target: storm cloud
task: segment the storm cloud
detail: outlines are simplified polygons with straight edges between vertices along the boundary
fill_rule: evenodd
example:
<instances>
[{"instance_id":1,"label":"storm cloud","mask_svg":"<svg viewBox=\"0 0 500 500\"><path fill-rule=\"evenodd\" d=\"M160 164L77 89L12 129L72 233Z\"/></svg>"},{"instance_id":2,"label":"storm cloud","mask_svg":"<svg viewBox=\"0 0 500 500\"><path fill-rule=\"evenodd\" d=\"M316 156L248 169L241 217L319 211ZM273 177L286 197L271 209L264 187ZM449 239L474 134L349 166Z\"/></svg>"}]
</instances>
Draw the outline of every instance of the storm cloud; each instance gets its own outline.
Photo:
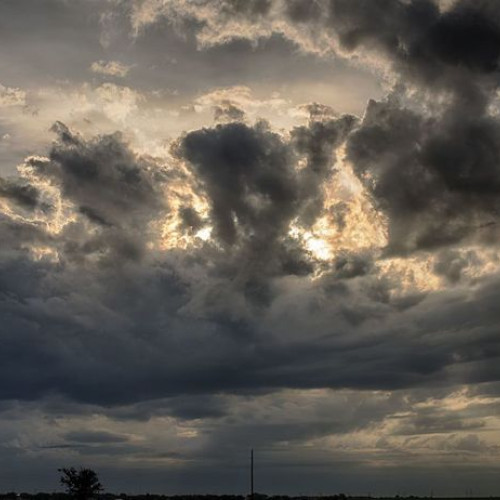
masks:
<instances>
[{"instance_id":1,"label":"storm cloud","mask_svg":"<svg viewBox=\"0 0 500 500\"><path fill-rule=\"evenodd\" d=\"M433 479L444 495L461 493L468 476L481 485L481 494L491 495L498 470L499 338L500 265L498 227L500 184L500 103L499 98L500 10L494 1L369 0L133 1L97 3L45 1L32 13L20 35L22 3L5 2L0 8L7 23L2 35L13 47L11 55L0 50L5 73L0 142L0 464L9 464L0 477L9 488L20 488L20 470L35 470L31 487L55 488L49 471L69 462L99 467L113 490L187 492L186 476L194 492L242 490L248 449L254 446L262 462L262 490L295 493L308 483L329 491L393 493L395 483L427 495L431 467L444 473ZM39 75L21 56L32 42L40 43ZM459 470L468 472L454 485L445 479ZM235 472L228 483L220 474L229 468Z\"/></svg>"}]
</instances>

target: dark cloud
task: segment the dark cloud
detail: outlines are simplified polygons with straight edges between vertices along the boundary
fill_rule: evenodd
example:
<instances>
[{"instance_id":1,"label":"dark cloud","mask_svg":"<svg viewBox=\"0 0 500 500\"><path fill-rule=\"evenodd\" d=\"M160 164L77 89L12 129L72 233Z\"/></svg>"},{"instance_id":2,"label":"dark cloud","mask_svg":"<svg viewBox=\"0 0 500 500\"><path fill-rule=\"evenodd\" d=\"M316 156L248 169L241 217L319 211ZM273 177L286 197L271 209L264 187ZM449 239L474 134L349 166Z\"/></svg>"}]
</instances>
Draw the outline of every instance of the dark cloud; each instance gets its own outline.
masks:
<instances>
[{"instance_id":1,"label":"dark cloud","mask_svg":"<svg viewBox=\"0 0 500 500\"><path fill-rule=\"evenodd\" d=\"M128 441L127 435L125 436L111 432L105 431L76 430L68 432L64 435L64 439L73 443L88 444L124 443Z\"/></svg>"},{"instance_id":2,"label":"dark cloud","mask_svg":"<svg viewBox=\"0 0 500 500\"><path fill-rule=\"evenodd\" d=\"M265 123L258 123L253 127L240 123L232 123L189 133L181 141L175 150L177 155L188 160L210 200L211 206L211 219L215 229L215 235L228 251L236 252L237 266L243 269L248 279L257 272L261 276L253 279L251 289L265 291L266 285L261 280L267 274L292 274L303 275L312 272L314 266L310 256L288 236L292 220L297 219L300 224L310 227L323 210L322 184L333 174L333 166L336 160L334 151L344 140L355 121L350 115L335 119L331 118L324 121L311 120L310 125L293 129L290 142L286 142L281 136L270 130ZM296 169L298 158L305 158L307 164L300 170Z\"/></svg>"},{"instance_id":3,"label":"dark cloud","mask_svg":"<svg viewBox=\"0 0 500 500\"><path fill-rule=\"evenodd\" d=\"M52 242L52 237L46 231L44 224L40 223L34 223L23 221L16 221L4 216L0 216L0 233L2 241L2 247L0 253L9 255L15 260L18 256L18 252L27 253L31 245L44 244ZM13 250L14 254L10 254Z\"/></svg>"},{"instance_id":4,"label":"dark cloud","mask_svg":"<svg viewBox=\"0 0 500 500\"><path fill-rule=\"evenodd\" d=\"M488 2L458 1L450 9L440 13L437 3L430 0L417 0L406 2L399 0L383 0L350 2L346 0L332 0L328 6L329 16L326 24L334 31L344 49L351 51L361 48L377 50L391 59L397 70L418 81L433 85L445 85L459 89L464 83L453 79L469 79L473 73L487 74L498 70L500 26L498 16L491 16L492 7Z\"/></svg>"},{"instance_id":5,"label":"dark cloud","mask_svg":"<svg viewBox=\"0 0 500 500\"><path fill-rule=\"evenodd\" d=\"M466 436L462 437L451 443L446 446L453 450L471 452L479 452L490 451L496 448L495 446L488 445L485 441L481 440L477 434L469 434Z\"/></svg>"},{"instance_id":6,"label":"dark cloud","mask_svg":"<svg viewBox=\"0 0 500 500\"><path fill-rule=\"evenodd\" d=\"M0 197L6 198L12 201L21 207L30 210L34 209L38 206L40 193L35 187L27 184L20 184L19 182L6 180L0 178Z\"/></svg>"},{"instance_id":7,"label":"dark cloud","mask_svg":"<svg viewBox=\"0 0 500 500\"><path fill-rule=\"evenodd\" d=\"M424 118L409 110L400 108L397 103L387 102L378 103L371 101L368 106L361 126L349 138L347 148L348 159L352 162L355 172L373 194L377 206L388 213L389 221L389 245L399 247L403 245L409 247L418 245L415 240L419 240L422 232L442 233L432 226L442 221L441 217L425 217L426 213L433 211L439 215L442 213L442 199L446 195L440 185L440 181L432 172L428 172L419 160L422 137L425 133ZM446 223L450 222L447 217Z\"/></svg>"},{"instance_id":8,"label":"dark cloud","mask_svg":"<svg viewBox=\"0 0 500 500\"><path fill-rule=\"evenodd\" d=\"M296 157L294 150L277 134L271 131L265 123L259 123L253 127L240 123L232 123L189 133L179 143L176 154L188 160L210 201L212 222L215 236L228 254L217 267L223 276L237 276L234 285L243 287L248 300L257 304L266 304L271 296L267 276L279 274L303 274L313 270L306 253L292 243L287 235L291 221L298 213L305 200L301 187L301 181L295 169Z\"/></svg>"},{"instance_id":9,"label":"dark cloud","mask_svg":"<svg viewBox=\"0 0 500 500\"><path fill-rule=\"evenodd\" d=\"M382 58L388 61L397 80L397 89L402 99L369 104L362 125L348 138L348 153L356 172L371 190L376 204L388 214L390 221L390 251L404 252L453 244L468 237L495 240L490 230L475 234L478 226L484 227L497 214L498 154L498 120L487 111L496 94L499 52L500 20L492 2L458 1L445 10L432 0L405 1L397 0L332 0L326 3L297 1L285 3L284 10L287 21L328 33L339 41L341 50L356 57L360 53ZM314 125L293 131L298 151L309 155L309 169L305 170L300 189L309 190L311 197L302 207L303 221L308 225L322 208L316 176L326 174L327 164L336 145L336 135L342 136L337 121L329 132L324 110L313 105L310 110L314 117ZM220 15L249 20L255 18L254 3L242 9L238 4L224 4ZM410 93L418 91L424 108L413 103ZM228 232L224 238L234 239L232 224L229 219L224 225ZM267 8L257 10L265 19L272 17L272 9ZM307 44L297 35L296 42L307 48ZM433 96L439 99L439 105L432 106ZM354 125L351 121L344 134Z\"/></svg>"},{"instance_id":10,"label":"dark cloud","mask_svg":"<svg viewBox=\"0 0 500 500\"><path fill-rule=\"evenodd\" d=\"M478 263L478 257L473 251L469 251L462 253L456 250L444 250L438 254L434 267L436 273L445 277L452 283L457 283L462 279L463 271L467 270L472 265L470 264Z\"/></svg>"},{"instance_id":11,"label":"dark cloud","mask_svg":"<svg viewBox=\"0 0 500 500\"><path fill-rule=\"evenodd\" d=\"M432 1L403 2L399 0L377 0L372 2L367 0L352 2L345 0L333 0L328 3L328 15L327 26L333 28L342 46L351 52L361 46L374 46L381 51L395 57L405 49L403 43L416 36L437 18L438 9Z\"/></svg>"},{"instance_id":12,"label":"dark cloud","mask_svg":"<svg viewBox=\"0 0 500 500\"><path fill-rule=\"evenodd\" d=\"M58 413L71 414L74 406L78 408L80 413L89 412L104 412L106 416L116 421L125 422L129 421L146 422L156 418L174 417L181 421L200 420L216 420L228 415L231 405L228 397L218 394L184 394L175 397L167 398L157 398L150 400L140 400L131 404L110 406L104 409L98 406L90 405L84 406L79 403L73 403L73 407L66 399L54 401L50 399L46 400L46 411L51 414Z\"/></svg>"},{"instance_id":13,"label":"dark cloud","mask_svg":"<svg viewBox=\"0 0 500 500\"><path fill-rule=\"evenodd\" d=\"M5 293L5 343L4 368L15 382L2 388L2 397L34 398L52 392L92 403L111 403L201 393L270 390L280 387L315 387L393 389L440 383L496 380L497 374L491 363L498 350L491 332L497 318L490 304L497 295L496 284L480 292L464 306L459 300L435 309L423 296L405 303L391 299L394 284L374 276L373 255L338 252L321 282L294 299L273 280L308 276L318 269L314 258L288 235L292 220L308 229L325 210L321 187L335 174L336 150L347 139L347 156L377 206L388 214L390 235L389 250L403 252L448 245L475 235L475 225L496 216L498 187L497 120L482 107L459 100L470 83L475 95L489 96L486 83L470 79L493 71L494 51L482 50L492 43L495 19L490 19L478 47L446 46L459 29L474 30L466 23L487 23L480 4L472 18L464 17L465 2L442 14L430 2L333 2L328 23L338 31L342 44L351 51L374 42L403 73L405 65L421 69L425 63L417 54L433 53L428 62L447 74L462 77L456 85L446 80L451 97L436 115L403 105L405 95L382 102L371 101L360 124L352 116L333 117L330 109L311 104L311 122L292 130L288 139L265 124L228 123L186 133L176 144L177 159L186 160L196 177L197 189L208 197L216 241L185 252L171 251L151 262L144 240L146 226L167 211L168 174L153 160L135 155L118 134L86 140L59 123L55 128L58 136L46 159L32 158L26 162L36 179L48 180L73 207L77 218L55 235L44 231L42 223L13 221L6 217L2 226L9 251L18 251L14 259L7 255L2 277ZM472 338L467 328L453 340L454 352L429 343L427 333L439 331L445 346L451 319L457 321L457 311L468 328L480 314L484 333ZM3 182L2 195L23 208L36 208L40 198L39 186ZM456 284L466 264L454 252L442 255L434 270ZM287 310L286 325L299 339L284 345L279 333L268 334L280 306ZM43 243L58 253L58 262L32 262L23 246ZM220 413L218 407L202 412L193 402L172 403L173 412L184 418ZM183 225L191 233L208 223L186 204L178 211ZM267 15L267 4L234 4L230 7L240 15ZM290 5L290 17L309 22L320 22L297 1ZM340 202L331 210L339 228L345 227L345 206ZM304 340L299 329L314 319L314 337ZM394 335L406 321L417 326L406 336ZM382 21L375 30L374 19L383 12ZM487 59L473 63L478 51ZM188 363L178 361L190 355Z\"/></svg>"},{"instance_id":14,"label":"dark cloud","mask_svg":"<svg viewBox=\"0 0 500 500\"><path fill-rule=\"evenodd\" d=\"M12 275L12 280L3 285L9 292L2 301L3 326L2 379L10 381L1 386L2 398L30 399L57 392L75 400L109 405L174 395L221 392L273 390L278 387L310 388L315 387L392 389L419 385L496 380L495 355L498 349L495 337L497 285L483 291L465 306L461 299L434 305L425 301L390 320L390 304L358 303L356 310L359 315L366 306L366 327L357 321L357 334L352 336L352 321L342 321L341 310L356 298L343 295L347 302L331 311L331 318L313 305L315 297L307 295L311 308L289 305L285 327L289 334L301 332L303 322L314 324L314 338L303 337L294 342L257 334L256 325L248 324L249 333L245 334L244 326L219 315L210 320L196 320L180 312L188 299L186 288L177 283L172 269L155 267L146 272L122 267L119 272L87 269L87 276L81 276L80 269L57 271L53 266L38 264L38 271L26 262L24 266L3 267L5 276ZM195 403L177 402L173 407L176 414L195 415ZM92 298L82 292L65 296L76 282L81 290L93 289ZM401 327L404 323L418 327L418 332L402 334ZM468 325L457 335L451 325ZM480 324L483 334L470 334Z\"/></svg>"},{"instance_id":15,"label":"dark cloud","mask_svg":"<svg viewBox=\"0 0 500 500\"><path fill-rule=\"evenodd\" d=\"M500 124L495 118L483 116L471 117L452 116L450 122L446 119L440 125L441 130L435 130L424 147L423 154L423 162L438 175L450 192L460 194L470 199L472 203L493 211L497 209L496 200L500 184L500 173L497 166L500 155L500 146L498 138L500 130Z\"/></svg>"},{"instance_id":16,"label":"dark cloud","mask_svg":"<svg viewBox=\"0 0 500 500\"><path fill-rule=\"evenodd\" d=\"M336 279L337 278L343 279L366 275L371 270L373 263L373 259L370 255L352 254L346 253L345 255L340 255L336 258L334 266Z\"/></svg>"},{"instance_id":17,"label":"dark cloud","mask_svg":"<svg viewBox=\"0 0 500 500\"><path fill-rule=\"evenodd\" d=\"M485 426L485 421L478 419L472 419L467 417L467 415L462 415L458 412L447 412L435 407L431 407L417 410L412 416L398 417L394 417L395 420L401 420L401 424L396 427L395 434L408 435L445 434L453 432L479 430Z\"/></svg>"},{"instance_id":18,"label":"dark cloud","mask_svg":"<svg viewBox=\"0 0 500 500\"><path fill-rule=\"evenodd\" d=\"M31 176L24 184L3 184L4 194L23 206L39 206L46 212L49 205L41 200L40 190L47 190L44 186L47 182L56 189L58 194L45 194L54 206L58 203L57 196L69 203L80 217L65 225L58 236L44 234L43 219L24 223L24 233L30 232L40 240L52 240L52 245L59 253L59 258L82 262L89 258L96 258L117 266L123 260L138 260L142 255L148 234L148 224L168 210L165 193L168 175L152 159L142 158L133 153L118 134L97 137L88 141L73 133L63 123L58 123L53 127L59 138L51 146L48 158L29 157L24 164ZM11 233L15 225L21 231L19 222L6 224ZM95 226L95 232L86 227L87 221Z\"/></svg>"},{"instance_id":19,"label":"dark cloud","mask_svg":"<svg viewBox=\"0 0 500 500\"><path fill-rule=\"evenodd\" d=\"M482 11L480 6L475 6L473 2L459 2L455 8L441 16L439 20L432 26L428 37L429 43L428 51L447 64L457 66L465 66L473 71L490 72L499 70L500 44L500 27L487 13Z\"/></svg>"},{"instance_id":20,"label":"dark cloud","mask_svg":"<svg viewBox=\"0 0 500 500\"><path fill-rule=\"evenodd\" d=\"M28 160L28 164L36 174L50 181L60 189L61 195L76 205L82 213L94 221L102 221L110 225L121 225L136 226L142 223L165 206L161 194L161 186L165 178L162 172L156 165L134 155L121 138L120 134L98 137L88 142L72 132L62 123L58 123L53 127L59 138L51 149L48 161L36 159Z\"/></svg>"},{"instance_id":21,"label":"dark cloud","mask_svg":"<svg viewBox=\"0 0 500 500\"><path fill-rule=\"evenodd\" d=\"M300 178L302 197L306 200L301 208L300 217L305 226L311 226L323 209L322 187L332 174L336 159L335 151L342 144L356 122L353 116L347 115L336 119L332 118L320 120L316 120L318 109L314 106L310 108L311 118L309 125L295 128L292 132L292 143L297 152L306 157L307 165L300 173Z\"/></svg>"},{"instance_id":22,"label":"dark cloud","mask_svg":"<svg viewBox=\"0 0 500 500\"><path fill-rule=\"evenodd\" d=\"M332 171L332 153L354 122L346 117L293 130L290 143L263 125L226 124L190 133L181 139L176 153L189 161L209 198L222 250L208 244L196 250L170 251L160 259L138 261L133 242L142 229L136 221L149 221L160 205L151 165L136 157L114 136L84 141L65 129L49 160L30 164L38 175L51 179L66 198L81 206L92 201L109 220L117 219L128 231L92 220L95 226L76 220L55 236L39 232L61 256L57 262L34 261L23 251L2 263L2 380L10 380L0 388L2 398L32 399L56 393L77 401L96 404L117 405L175 396L167 405L169 413L185 419L219 417L226 411L223 404L194 398L199 394L272 391L278 388L315 388L319 387L391 390L414 387L494 381L499 376L494 364L498 351L496 336L498 284L494 281L468 298L428 296L403 307L391 299L391 283L373 276L373 257L346 253L337 256L329 275L297 293L292 282L279 285L272 278L308 275L313 270L308 256L287 237L288 226ZM390 156L390 139L384 140L385 129L400 133L401 140L393 146L410 150L403 137L420 133L421 121L408 111L373 102L360 129L353 132L350 154ZM266 269L270 262L250 261L253 270L237 280L251 256L262 259L265 255L281 264L270 274ZM312 189L304 180L305 170L317 177ZM301 171L294 168L299 154L308 161ZM144 205L149 206L148 219L136 214ZM361 137L370 147L354 149ZM100 256L106 248L113 252L105 262ZM33 224L27 225L27 236L35 238ZM368 128L374 112L376 117L374 133ZM195 215L185 209L185 222ZM369 141L371 132L382 139ZM464 325L458 334L453 325ZM481 326L481 335L471 333ZM358 160L358 169L366 164Z\"/></svg>"},{"instance_id":23,"label":"dark cloud","mask_svg":"<svg viewBox=\"0 0 500 500\"><path fill-rule=\"evenodd\" d=\"M291 20L295 22L302 23L308 22L312 20L318 20L322 13L321 3L315 0L312 0L308 2L301 0L291 0L285 3L286 15L290 17Z\"/></svg>"},{"instance_id":24,"label":"dark cloud","mask_svg":"<svg viewBox=\"0 0 500 500\"><path fill-rule=\"evenodd\" d=\"M429 0L348 0L275 2L227 0L203 11L207 19L178 19L184 43L164 18L149 32L137 32L131 52L184 45L175 82L195 87L208 73L216 84L239 81L249 60L257 61L266 49L278 55L291 50L290 36L303 48L324 35L338 39L341 56L363 61L365 56L388 61L395 86L386 100L370 100L362 119L336 113L318 102L301 107L310 113L309 123L279 132L263 121L251 122L233 101L222 101L214 109L219 125L183 132L163 161L136 154L120 133L85 139L60 122L53 127L57 137L45 157L31 156L20 169L20 179L0 180L0 196L8 208L0 219L0 339L0 439L0 463L65 449L83 461L138 460L175 464L201 478L234 465L238 453L252 445L269 452L269 463L291 466L304 454L306 465L343 463L347 472L382 455L390 464L415 463L424 453L491 455L499 451L482 437L497 409L500 346L498 336L500 283L497 277L474 272L495 255L500 177L500 127L496 111L500 38L498 6L492 1L458 1L445 11ZM239 27L275 22L277 4L284 19L280 34L252 45L244 29L204 52L196 49L196 35L210 36L212 14ZM386 249L363 243L365 222L349 203L359 191L387 223L389 241ZM332 259L318 259L290 229L310 230L322 216L331 223ZM176 439L148 446L136 442L148 427L156 437L159 423ZM25 30L40 22L44 5L60 17L69 4L43 1ZM342 147L358 181L346 186L350 170L337 172ZM180 231L188 244L173 249L168 231ZM209 203L207 214L191 201L191 190ZM43 436L43 425L72 421L48 436ZM325 186L338 188L338 200L325 200ZM119 25L133 4L120 1ZM204 241L195 234L213 226L213 238ZM185 67L202 68L196 78L186 78ZM256 79L270 67L268 61L250 76ZM450 402L459 397L468 402L456 410ZM285 66L280 81L298 72ZM353 243L336 245L351 230ZM111 52L91 60L109 60L116 55ZM7 2L0 10L8 14L15 4ZM157 58L150 56L143 65L155 66ZM42 429L30 425L29 418L42 422ZM349 439L369 439L351 447ZM312 58L304 67L312 68L319 60ZM184 182L182 194L173 189Z\"/></svg>"},{"instance_id":25,"label":"dark cloud","mask_svg":"<svg viewBox=\"0 0 500 500\"><path fill-rule=\"evenodd\" d=\"M361 127L350 136L347 151L356 173L371 191L378 206L389 214L390 248L394 251L403 251L447 245L461 240L468 236L484 238L489 236L486 224L496 219L498 211L497 194L498 163L496 159L499 145L494 131L499 126L494 119L484 117L455 122L454 109L443 120L429 119L390 101L378 103L370 102Z\"/></svg>"},{"instance_id":26,"label":"dark cloud","mask_svg":"<svg viewBox=\"0 0 500 500\"><path fill-rule=\"evenodd\" d=\"M390 251L402 252L451 244L470 236L494 240L491 232L474 235L478 226L482 227L496 216L498 209L498 119L488 111L488 105L495 100L498 77L500 49L500 21L497 10L491 2L457 1L449 9L440 9L437 3L430 0L409 1L393 0L360 1L332 0L326 3L293 1L286 4L285 12L290 22L310 25L313 29L324 30L339 40L342 50L355 55L359 52L376 54L389 61L405 97L405 89L417 88L427 109L406 105L406 100L369 104L362 125L349 139L349 156L358 175L370 186L377 204L388 213L390 221ZM426 102L429 93L440 97L440 105L432 109L432 97ZM328 148L317 154L328 156Z\"/></svg>"},{"instance_id":27,"label":"dark cloud","mask_svg":"<svg viewBox=\"0 0 500 500\"><path fill-rule=\"evenodd\" d=\"M193 208L189 207L181 207L179 211L180 219L181 217L182 227L192 232L202 228L204 226L204 222L202 218Z\"/></svg>"},{"instance_id":28,"label":"dark cloud","mask_svg":"<svg viewBox=\"0 0 500 500\"><path fill-rule=\"evenodd\" d=\"M213 220L217 237L225 245L231 246L238 243L240 230L242 238L255 240L257 245L269 245L285 231L299 201L299 185L292 166L294 160L291 151L277 134L268 130L264 124L260 124L253 128L239 123L235 123L189 133L181 142L178 154L188 160L195 168L211 200Z\"/></svg>"},{"instance_id":29,"label":"dark cloud","mask_svg":"<svg viewBox=\"0 0 500 500\"><path fill-rule=\"evenodd\" d=\"M85 206L80 206L79 208L79 212L83 215L87 217L90 221L103 226L110 226L111 224L91 207Z\"/></svg>"},{"instance_id":30,"label":"dark cloud","mask_svg":"<svg viewBox=\"0 0 500 500\"><path fill-rule=\"evenodd\" d=\"M215 121L229 120L230 121L241 121L244 119L245 115L244 111L239 108L229 100L223 100L222 102L214 107L214 115Z\"/></svg>"}]
</instances>

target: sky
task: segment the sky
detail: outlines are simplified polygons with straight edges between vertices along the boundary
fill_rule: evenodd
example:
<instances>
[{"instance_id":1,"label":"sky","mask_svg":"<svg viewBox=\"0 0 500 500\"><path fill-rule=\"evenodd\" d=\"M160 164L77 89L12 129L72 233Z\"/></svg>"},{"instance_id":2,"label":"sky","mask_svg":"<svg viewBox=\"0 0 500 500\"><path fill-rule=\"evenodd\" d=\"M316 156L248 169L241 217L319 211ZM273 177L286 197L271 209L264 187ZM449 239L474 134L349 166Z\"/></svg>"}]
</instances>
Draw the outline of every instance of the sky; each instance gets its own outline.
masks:
<instances>
[{"instance_id":1,"label":"sky","mask_svg":"<svg viewBox=\"0 0 500 500\"><path fill-rule=\"evenodd\" d=\"M135 493L248 493L250 448L255 449L257 491L273 494L465 495L500 495L500 232L500 4L495 0L0 0L0 484L3 491L60 491L57 468L86 466L95 469L107 491Z\"/></svg>"}]
</instances>

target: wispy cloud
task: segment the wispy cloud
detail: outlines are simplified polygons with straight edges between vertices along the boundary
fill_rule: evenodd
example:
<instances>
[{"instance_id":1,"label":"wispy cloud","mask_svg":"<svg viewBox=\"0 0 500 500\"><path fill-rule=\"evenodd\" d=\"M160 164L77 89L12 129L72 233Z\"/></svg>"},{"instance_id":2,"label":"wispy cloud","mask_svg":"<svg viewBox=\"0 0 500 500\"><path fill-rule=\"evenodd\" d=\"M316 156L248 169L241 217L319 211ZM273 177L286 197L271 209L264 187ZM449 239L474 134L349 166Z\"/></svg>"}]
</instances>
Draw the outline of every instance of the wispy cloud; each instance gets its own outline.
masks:
<instances>
[{"instance_id":1,"label":"wispy cloud","mask_svg":"<svg viewBox=\"0 0 500 500\"><path fill-rule=\"evenodd\" d=\"M92 63L90 67L91 71L95 73L110 76L119 77L123 78L128 74L132 67L131 65L127 65L122 63L118 61L106 61L100 60Z\"/></svg>"}]
</instances>

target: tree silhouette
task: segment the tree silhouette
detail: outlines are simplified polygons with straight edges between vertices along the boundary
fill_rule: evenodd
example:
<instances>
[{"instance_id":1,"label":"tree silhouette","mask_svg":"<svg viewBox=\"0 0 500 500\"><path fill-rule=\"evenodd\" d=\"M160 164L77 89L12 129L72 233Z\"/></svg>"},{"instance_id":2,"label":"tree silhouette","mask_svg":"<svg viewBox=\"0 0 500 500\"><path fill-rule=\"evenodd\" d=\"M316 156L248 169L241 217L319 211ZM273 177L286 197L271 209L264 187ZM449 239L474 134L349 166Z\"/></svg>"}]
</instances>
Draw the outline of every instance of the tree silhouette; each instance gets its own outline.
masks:
<instances>
[{"instance_id":1,"label":"tree silhouette","mask_svg":"<svg viewBox=\"0 0 500 500\"><path fill-rule=\"evenodd\" d=\"M66 487L67 492L77 500L87 500L99 494L103 489L96 473L91 469L85 468L81 468L77 471L74 467L57 469L61 474L60 483Z\"/></svg>"}]
</instances>

